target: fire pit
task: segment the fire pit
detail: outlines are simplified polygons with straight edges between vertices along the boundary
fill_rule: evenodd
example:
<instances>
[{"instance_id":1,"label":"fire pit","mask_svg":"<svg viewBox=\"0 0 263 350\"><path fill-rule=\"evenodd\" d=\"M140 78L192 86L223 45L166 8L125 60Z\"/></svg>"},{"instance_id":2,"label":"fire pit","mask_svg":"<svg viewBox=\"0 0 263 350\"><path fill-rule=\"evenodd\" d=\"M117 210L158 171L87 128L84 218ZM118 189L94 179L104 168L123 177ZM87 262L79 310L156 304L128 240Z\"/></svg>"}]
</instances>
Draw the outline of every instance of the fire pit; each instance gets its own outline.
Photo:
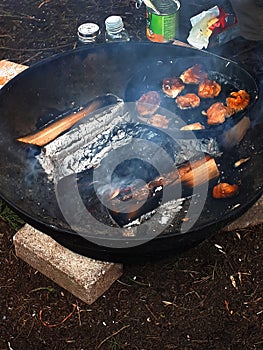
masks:
<instances>
[{"instance_id":1,"label":"fire pit","mask_svg":"<svg viewBox=\"0 0 263 350\"><path fill-rule=\"evenodd\" d=\"M235 63L214 55L188 48L148 43L136 43L127 45L118 44L94 46L54 57L30 68L6 85L1 92L1 134L0 153L1 175L0 186L1 196L28 222L74 251L94 258L122 261L127 259L150 258L183 251L200 242L211 234L239 216L255 202L262 192L262 146L260 142L262 126L254 112L259 103L257 85L252 76ZM229 93L229 89L246 90L250 96L249 105L222 124L195 131L185 131L181 125L197 121L195 115L205 118L202 111L208 107L208 101L204 102L195 113L177 110L172 100L162 97L159 113L166 116L170 123L168 128L157 127L141 119L135 105L142 94L152 90L161 92L160 82L172 72L177 75L186 68L202 61L212 78L224 85L223 93ZM103 103L90 110L86 117L42 146L17 141L23 137L65 119L70 114L75 115L102 99ZM219 200L213 197L213 187L219 182L237 184L240 192L236 196ZM225 99L226 95L221 94L219 99Z\"/></svg>"}]
</instances>

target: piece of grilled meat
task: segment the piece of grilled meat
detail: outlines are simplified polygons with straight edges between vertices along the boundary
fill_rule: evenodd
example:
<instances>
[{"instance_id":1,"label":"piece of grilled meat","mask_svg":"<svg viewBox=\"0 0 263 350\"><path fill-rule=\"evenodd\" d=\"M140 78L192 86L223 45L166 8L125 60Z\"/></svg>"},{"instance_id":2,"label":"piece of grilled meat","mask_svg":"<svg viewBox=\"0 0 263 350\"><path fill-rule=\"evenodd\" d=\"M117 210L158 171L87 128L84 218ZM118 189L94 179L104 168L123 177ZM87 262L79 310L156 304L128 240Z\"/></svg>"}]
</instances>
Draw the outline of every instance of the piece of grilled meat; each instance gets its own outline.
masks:
<instances>
[{"instance_id":1,"label":"piece of grilled meat","mask_svg":"<svg viewBox=\"0 0 263 350\"><path fill-rule=\"evenodd\" d=\"M180 128L180 130L201 130L206 128L199 122L195 122L197 123L188 124Z\"/></svg>"},{"instance_id":2,"label":"piece of grilled meat","mask_svg":"<svg viewBox=\"0 0 263 350\"><path fill-rule=\"evenodd\" d=\"M194 108L198 107L200 104L200 99L196 94L192 93L188 93L188 94L178 96L175 101L176 101L177 106L181 109L185 109Z\"/></svg>"},{"instance_id":3,"label":"piece of grilled meat","mask_svg":"<svg viewBox=\"0 0 263 350\"><path fill-rule=\"evenodd\" d=\"M154 114L153 116L149 118L148 123L156 127L163 128L168 128L169 120L166 116L159 114Z\"/></svg>"},{"instance_id":4,"label":"piece of grilled meat","mask_svg":"<svg viewBox=\"0 0 263 350\"><path fill-rule=\"evenodd\" d=\"M149 91L141 96L136 102L136 105L137 109L141 116L145 116L154 114L160 106L161 100L159 93L155 91Z\"/></svg>"},{"instance_id":5,"label":"piece of grilled meat","mask_svg":"<svg viewBox=\"0 0 263 350\"><path fill-rule=\"evenodd\" d=\"M213 98L217 96L218 96L221 91L221 86L215 81L213 81L209 79L205 79L199 84L198 89L198 96L202 98Z\"/></svg>"},{"instance_id":6,"label":"piece of grilled meat","mask_svg":"<svg viewBox=\"0 0 263 350\"><path fill-rule=\"evenodd\" d=\"M180 78L176 77L173 77L169 78L165 78L163 79L162 88L163 92L169 97L171 98L175 98L181 93L185 86Z\"/></svg>"},{"instance_id":7,"label":"piece of grilled meat","mask_svg":"<svg viewBox=\"0 0 263 350\"><path fill-rule=\"evenodd\" d=\"M230 116L231 114L231 110L221 102L217 102L213 104L212 104L205 113L208 119L207 118L207 123L210 125L214 125L224 123L226 118Z\"/></svg>"},{"instance_id":8,"label":"piece of grilled meat","mask_svg":"<svg viewBox=\"0 0 263 350\"><path fill-rule=\"evenodd\" d=\"M234 184L232 185L228 183L220 183L213 187L213 197L217 199L221 199L230 198L235 196L239 193L239 189L238 185Z\"/></svg>"},{"instance_id":9,"label":"piece of grilled meat","mask_svg":"<svg viewBox=\"0 0 263 350\"><path fill-rule=\"evenodd\" d=\"M180 75L180 79L186 84L197 84L204 80L208 78L208 75L201 64L195 64L195 65L191 67L186 70Z\"/></svg>"},{"instance_id":10,"label":"piece of grilled meat","mask_svg":"<svg viewBox=\"0 0 263 350\"><path fill-rule=\"evenodd\" d=\"M240 91L232 92L231 91L230 96L226 98L226 103L228 107L232 109L236 112L244 109L249 104L250 100L250 95L244 90L238 90Z\"/></svg>"}]
</instances>

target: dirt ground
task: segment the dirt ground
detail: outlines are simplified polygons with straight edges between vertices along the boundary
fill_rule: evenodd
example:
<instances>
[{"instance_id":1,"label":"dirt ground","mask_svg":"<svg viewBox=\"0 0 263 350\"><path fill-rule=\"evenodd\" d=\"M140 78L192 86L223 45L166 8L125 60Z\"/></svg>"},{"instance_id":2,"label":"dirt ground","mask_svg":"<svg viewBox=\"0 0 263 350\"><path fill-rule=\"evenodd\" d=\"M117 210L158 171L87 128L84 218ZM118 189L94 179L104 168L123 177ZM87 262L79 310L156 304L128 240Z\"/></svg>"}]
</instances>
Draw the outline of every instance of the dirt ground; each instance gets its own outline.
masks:
<instances>
[{"instance_id":1,"label":"dirt ground","mask_svg":"<svg viewBox=\"0 0 263 350\"><path fill-rule=\"evenodd\" d=\"M197 247L179 256L156 262L130 265L125 264L123 276L101 297L91 307L85 304L16 257L12 240L17 227L7 213L5 205L0 204L0 216L9 222L0 220L0 350L82 350L175 350L194 349L201 350L263 350L263 225L233 232L220 232ZM87 12L101 17L99 24L103 26L103 1L32 1L2 0L0 6L0 57L29 65L41 59L76 46L76 26L87 19ZM122 9L128 29L136 27L133 38L140 35L142 25L144 26L144 12L140 11L136 19L130 6L130 1L111 0L110 12Z\"/></svg>"},{"instance_id":2,"label":"dirt ground","mask_svg":"<svg viewBox=\"0 0 263 350\"><path fill-rule=\"evenodd\" d=\"M0 307L0 349L18 350L53 349L87 350L94 349L108 350L127 349L145 350L176 349L224 349L238 350L263 348L263 287L262 283L263 271L263 256L262 225L234 232L222 232L181 256L159 262L124 266L124 274L110 289L91 306L85 304L16 257L12 241L15 230L1 220L0 226L1 249L0 253L1 275L0 288L1 292Z\"/></svg>"}]
</instances>

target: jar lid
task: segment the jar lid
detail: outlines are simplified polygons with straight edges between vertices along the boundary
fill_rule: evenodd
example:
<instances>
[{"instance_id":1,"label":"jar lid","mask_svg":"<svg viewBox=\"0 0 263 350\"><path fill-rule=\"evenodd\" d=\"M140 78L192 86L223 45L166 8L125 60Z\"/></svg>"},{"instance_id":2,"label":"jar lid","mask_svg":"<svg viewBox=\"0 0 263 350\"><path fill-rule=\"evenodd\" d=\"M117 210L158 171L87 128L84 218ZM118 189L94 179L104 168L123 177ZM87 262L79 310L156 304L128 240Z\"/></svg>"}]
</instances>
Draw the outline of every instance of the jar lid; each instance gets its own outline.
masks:
<instances>
[{"instance_id":1,"label":"jar lid","mask_svg":"<svg viewBox=\"0 0 263 350\"><path fill-rule=\"evenodd\" d=\"M121 31L124 27L123 22L121 17L116 15L113 15L106 18L105 22L106 30L111 33L117 33Z\"/></svg>"},{"instance_id":2,"label":"jar lid","mask_svg":"<svg viewBox=\"0 0 263 350\"><path fill-rule=\"evenodd\" d=\"M100 33L100 29L98 25L94 23L84 23L78 27L78 36L81 38L85 38L87 39L92 38L96 36Z\"/></svg>"},{"instance_id":3,"label":"jar lid","mask_svg":"<svg viewBox=\"0 0 263 350\"><path fill-rule=\"evenodd\" d=\"M179 0L165 0L167 1L159 0L152 0L152 5L158 10L161 15L170 15L178 11L181 5Z\"/></svg>"}]
</instances>

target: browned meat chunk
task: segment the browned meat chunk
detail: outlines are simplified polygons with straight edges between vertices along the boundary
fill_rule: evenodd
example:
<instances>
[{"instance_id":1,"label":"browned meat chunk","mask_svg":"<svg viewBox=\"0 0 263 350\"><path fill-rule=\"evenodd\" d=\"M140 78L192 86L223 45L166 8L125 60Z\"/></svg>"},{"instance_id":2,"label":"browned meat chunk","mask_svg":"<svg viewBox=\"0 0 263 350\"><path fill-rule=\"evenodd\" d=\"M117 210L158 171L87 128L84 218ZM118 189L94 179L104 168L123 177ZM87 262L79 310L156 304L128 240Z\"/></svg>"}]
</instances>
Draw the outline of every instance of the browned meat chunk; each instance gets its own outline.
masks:
<instances>
[{"instance_id":1,"label":"browned meat chunk","mask_svg":"<svg viewBox=\"0 0 263 350\"><path fill-rule=\"evenodd\" d=\"M196 94L192 93L190 93L183 95L179 96L176 98L176 102L177 106L181 109L185 109L198 107L200 104L200 99Z\"/></svg>"},{"instance_id":2,"label":"browned meat chunk","mask_svg":"<svg viewBox=\"0 0 263 350\"><path fill-rule=\"evenodd\" d=\"M229 97L226 100L227 106L232 109L236 112L237 111L243 110L248 105L250 101L250 97L248 93L244 90L240 90L236 92L231 92Z\"/></svg>"},{"instance_id":3,"label":"browned meat chunk","mask_svg":"<svg viewBox=\"0 0 263 350\"><path fill-rule=\"evenodd\" d=\"M206 128L199 122L197 122L195 123L186 125L180 128L180 130L201 130Z\"/></svg>"},{"instance_id":4,"label":"browned meat chunk","mask_svg":"<svg viewBox=\"0 0 263 350\"><path fill-rule=\"evenodd\" d=\"M184 71L180 76L180 79L186 84L197 84L204 80L208 78L208 75L204 70L201 64L197 64L193 66Z\"/></svg>"},{"instance_id":5,"label":"browned meat chunk","mask_svg":"<svg viewBox=\"0 0 263 350\"><path fill-rule=\"evenodd\" d=\"M154 126L162 128L167 128L169 123L169 121L167 117L160 114L156 114L149 118L148 123Z\"/></svg>"},{"instance_id":6,"label":"browned meat chunk","mask_svg":"<svg viewBox=\"0 0 263 350\"><path fill-rule=\"evenodd\" d=\"M217 199L231 198L232 197L237 195L239 191L239 189L238 185L234 184L233 185L226 183L219 183L218 185L214 186L213 191L213 197Z\"/></svg>"},{"instance_id":7,"label":"browned meat chunk","mask_svg":"<svg viewBox=\"0 0 263 350\"><path fill-rule=\"evenodd\" d=\"M149 91L140 97L138 101L136 102L136 106L138 111L142 116L151 115L155 113L159 107L161 102L161 99L159 93L155 91Z\"/></svg>"},{"instance_id":8,"label":"browned meat chunk","mask_svg":"<svg viewBox=\"0 0 263 350\"><path fill-rule=\"evenodd\" d=\"M221 91L221 87L217 82L207 79L206 79L200 83L198 87L198 93L199 97L204 98L213 98L219 95L220 91Z\"/></svg>"},{"instance_id":9,"label":"browned meat chunk","mask_svg":"<svg viewBox=\"0 0 263 350\"><path fill-rule=\"evenodd\" d=\"M229 112L229 108L225 106L222 102L216 102L209 107L206 113L208 119L207 122L210 125L212 125L224 123L225 119L226 118L230 115Z\"/></svg>"},{"instance_id":10,"label":"browned meat chunk","mask_svg":"<svg viewBox=\"0 0 263 350\"><path fill-rule=\"evenodd\" d=\"M163 91L168 97L175 98L179 95L184 88L185 86L180 78L176 77L172 77L174 78L167 78L163 79L162 89Z\"/></svg>"}]
</instances>

